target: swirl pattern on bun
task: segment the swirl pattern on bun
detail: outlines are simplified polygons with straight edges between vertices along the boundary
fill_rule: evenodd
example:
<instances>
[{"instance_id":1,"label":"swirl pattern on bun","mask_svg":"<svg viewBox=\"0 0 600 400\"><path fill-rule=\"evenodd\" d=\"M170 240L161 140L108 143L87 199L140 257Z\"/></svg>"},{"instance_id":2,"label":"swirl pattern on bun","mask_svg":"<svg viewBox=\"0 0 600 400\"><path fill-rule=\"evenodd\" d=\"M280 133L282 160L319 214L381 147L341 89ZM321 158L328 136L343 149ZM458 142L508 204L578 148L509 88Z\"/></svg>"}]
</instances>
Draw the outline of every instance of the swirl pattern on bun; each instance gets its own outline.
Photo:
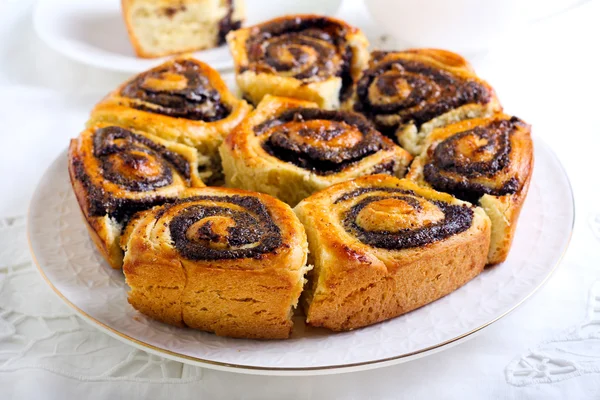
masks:
<instances>
[{"instance_id":1,"label":"swirl pattern on bun","mask_svg":"<svg viewBox=\"0 0 600 400\"><path fill-rule=\"evenodd\" d=\"M220 149L227 183L232 186L269 193L292 205L314 192L338 182L369 174L384 173L402 177L411 159L410 155L376 130L369 121L358 113L317 109L314 103L268 96L261 102L257 108L226 140Z\"/></svg>"},{"instance_id":2,"label":"swirl pattern on bun","mask_svg":"<svg viewBox=\"0 0 600 400\"><path fill-rule=\"evenodd\" d=\"M188 207L172 218L169 227L173 243L181 255L188 259L195 260L212 260L250 258L261 259L263 254L272 252L281 245L281 233L278 227L272 220L265 206L256 197L229 196L231 197L203 196L193 198L194 205ZM193 201L188 198L187 202ZM166 211L171 207L167 206Z\"/></svg>"},{"instance_id":3,"label":"swirl pattern on bun","mask_svg":"<svg viewBox=\"0 0 600 400\"><path fill-rule=\"evenodd\" d=\"M246 43L249 64L247 68L259 71L263 71L304 80L322 80L335 76L340 76L347 84L351 82L350 71L350 61L352 53L344 38L347 28L344 24L324 17L315 18L290 18L272 21L259 26L254 34L250 37Z\"/></svg>"},{"instance_id":4,"label":"swirl pattern on bun","mask_svg":"<svg viewBox=\"0 0 600 400\"><path fill-rule=\"evenodd\" d=\"M94 134L93 145L93 155L99 162L99 168L98 175L102 175L105 180L131 192L145 192L158 190L174 183L174 175L179 175L180 179L188 186L191 181L191 169L189 161L181 155L172 151L144 136L116 126L110 126L97 129Z\"/></svg>"},{"instance_id":5,"label":"swirl pattern on bun","mask_svg":"<svg viewBox=\"0 0 600 400\"><path fill-rule=\"evenodd\" d=\"M139 214L129 227L123 241L126 252L123 270L130 288L129 301L136 309L155 319L178 326L186 326L227 336L254 338L287 338L292 328L291 315L302 290L306 269L307 246L304 228L289 207L271 196L234 189L207 188L184 192L179 200Z\"/></svg>"},{"instance_id":6,"label":"swirl pattern on bun","mask_svg":"<svg viewBox=\"0 0 600 400\"><path fill-rule=\"evenodd\" d=\"M313 108L304 108L300 107L289 109L257 126L254 130L257 135L264 137L263 148L270 154L280 159L312 171L320 175L326 175L341 171L347 166L382 149L389 150L392 146L360 115L346 112L330 111Z\"/></svg>"},{"instance_id":7,"label":"swirl pattern on bun","mask_svg":"<svg viewBox=\"0 0 600 400\"><path fill-rule=\"evenodd\" d=\"M385 175L372 175L337 184L313 195L299 203L294 210L306 228L309 242L309 263L315 266L309 277L309 287L305 292L307 320L309 324L336 330L348 330L368 325L403 314L437 299L460 287L481 272L485 264L490 238L490 221L483 210L446 194L418 186L412 182Z\"/></svg>"},{"instance_id":8,"label":"swirl pattern on bun","mask_svg":"<svg viewBox=\"0 0 600 400\"><path fill-rule=\"evenodd\" d=\"M132 107L145 111L180 118L210 122L221 120L231 113L231 106L222 101L220 92L211 85L208 78L197 63L191 60L182 59L143 73L136 77L121 90L121 96L136 100Z\"/></svg>"},{"instance_id":9,"label":"swirl pattern on bun","mask_svg":"<svg viewBox=\"0 0 600 400\"><path fill-rule=\"evenodd\" d=\"M401 145L414 154L418 153L425 137L432 128L460 120L487 115L501 109L493 90L488 84L477 77L466 60L456 54L441 50L420 49L400 52L373 52L370 67L364 71L357 83L354 94L344 106L364 114L373 121L380 131L391 137L395 137Z\"/></svg>"},{"instance_id":10,"label":"swirl pattern on bun","mask_svg":"<svg viewBox=\"0 0 600 400\"><path fill-rule=\"evenodd\" d=\"M443 201L429 200L409 190L390 188L363 188L345 194L336 200L335 204L346 209L343 219L343 225L346 231L354 236L363 243L370 246L391 250L396 250L424 246L462 232L470 227L473 217L473 212L469 207L444 203ZM389 218L382 218L387 212ZM357 198L361 199L353 202Z\"/></svg>"}]
</instances>

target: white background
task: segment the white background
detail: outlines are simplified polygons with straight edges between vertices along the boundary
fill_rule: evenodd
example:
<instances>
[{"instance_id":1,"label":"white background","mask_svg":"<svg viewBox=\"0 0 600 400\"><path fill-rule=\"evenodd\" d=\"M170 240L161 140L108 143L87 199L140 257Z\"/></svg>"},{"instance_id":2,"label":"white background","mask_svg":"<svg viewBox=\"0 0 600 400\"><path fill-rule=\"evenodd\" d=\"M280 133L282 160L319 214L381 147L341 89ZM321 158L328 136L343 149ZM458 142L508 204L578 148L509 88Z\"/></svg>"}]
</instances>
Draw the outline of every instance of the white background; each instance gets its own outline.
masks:
<instances>
[{"instance_id":1,"label":"white background","mask_svg":"<svg viewBox=\"0 0 600 400\"><path fill-rule=\"evenodd\" d=\"M576 225L572 243L562 264L547 284L521 307L468 342L438 354L397 366L364 372L322 377L288 378L249 376L190 368L175 364L165 367L175 375L136 377L125 374L94 378L73 359L71 367L53 371L38 367L39 359L32 352L29 367L12 368L4 363L2 356L10 341L0 335L0 398L118 399L171 397L273 399L313 398L318 399L413 398L600 399L600 320L588 326L589 338L569 341L569 346L581 354L577 357L564 350L564 340L592 311L587 303L591 289L600 291L600 192L599 168L600 132L600 59L600 1L593 1L568 13L559 15L509 35L490 51L471 60L479 74L494 85L507 113L519 116L532 124L535 133L551 145L565 166L572 182L576 201ZM44 169L66 145L68 139L77 135L91 105L127 76L81 66L48 49L35 35L32 28L30 1L0 0L0 185L3 195L0 201L0 217L23 216L26 212L28 200ZM575 373L553 375L539 384L535 379L511 380L507 371L511 365L541 348L554 350L554 361L573 366ZM56 301L40 284L37 289L22 293L24 302L33 310L45 307L47 302ZM23 230L18 227L0 241L0 254L26 248ZM366 16L347 3L344 16L351 22L360 24ZM8 261L0 257L0 283ZM38 276L31 273L27 281L37 285ZM97 333L90 331L90 338L101 341Z\"/></svg>"}]
</instances>

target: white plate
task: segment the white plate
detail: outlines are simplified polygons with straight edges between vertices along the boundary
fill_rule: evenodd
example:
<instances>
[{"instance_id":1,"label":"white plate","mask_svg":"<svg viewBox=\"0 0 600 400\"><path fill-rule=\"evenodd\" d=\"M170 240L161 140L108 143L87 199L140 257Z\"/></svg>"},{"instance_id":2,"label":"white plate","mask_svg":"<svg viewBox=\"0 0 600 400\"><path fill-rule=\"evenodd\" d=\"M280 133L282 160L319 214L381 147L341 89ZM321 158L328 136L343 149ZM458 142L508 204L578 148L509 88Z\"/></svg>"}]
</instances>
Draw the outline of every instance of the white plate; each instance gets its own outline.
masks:
<instances>
[{"instance_id":1,"label":"white plate","mask_svg":"<svg viewBox=\"0 0 600 400\"><path fill-rule=\"evenodd\" d=\"M105 69L125 72L136 73L149 69L164 62L168 57L151 59L137 58L130 43L121 13L120 0L104 0L100 1L80 0L39 0L34 11L34 28L40 38L53 49L68 57L85 64ZM268 0L246 0L247 8L247 25L251 25L277 16L287 14L312 12L330 15L335 13L342 0L294 0L282 2L275 2ZM228 69L234 66L226 45L218 48L196 52L194 56L217 69Z\"/></svg>"},{"instance_id":2,"label":"white plate","mask_svg":"<svg viewBox=\"0 0 600 400\"><path fill-rule=\"evenodd\" d=\"M283 375L306 375L345 372L373 368L402 362L441 350L468 338L514 309L542 285L557 265L569 242L574 220L574 205L569 181L559 162L547 146L536 139L536 164L529 194L523 210L511 254L505 263L486 270L478 277L452 294L406 315L370 327L337 334L321 329L306 327L298 317L291 340L259 341L222 338L208 333L172 327L152 320L137 312L126 302L127 289L122 272L111 269L96 250L87 232L69 182L66 151L56 159L41 180L30 205L28 232L32 253L42 275L59 296L77 311L82 317L110 335L150 352L172 359L216 369L258 374Z\"/></svg>"}]
</instances>

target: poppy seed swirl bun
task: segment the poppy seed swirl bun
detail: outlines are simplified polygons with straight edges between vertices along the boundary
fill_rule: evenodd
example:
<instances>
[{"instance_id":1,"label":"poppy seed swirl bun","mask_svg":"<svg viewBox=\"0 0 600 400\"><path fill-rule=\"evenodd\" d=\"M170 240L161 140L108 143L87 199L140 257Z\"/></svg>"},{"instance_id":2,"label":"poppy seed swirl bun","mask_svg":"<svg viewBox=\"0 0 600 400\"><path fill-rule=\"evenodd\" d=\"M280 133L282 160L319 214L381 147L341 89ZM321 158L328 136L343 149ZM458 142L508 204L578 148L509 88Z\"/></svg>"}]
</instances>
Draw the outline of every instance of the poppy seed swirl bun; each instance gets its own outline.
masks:
<instances>
[{"instance_id":1,"label":"poppy seed swirl bun","mask_svg":"<svg viewBox=\"0 0 600 400\"><path fill-rule=\"evenodd\" d=\"M492 221L492 238L488 263L495 264L505 260L509 252L520 212L529 187L533 166L533 145L530 133L530 126L518 118L496 113L493 117L467 120L433 130L425 143L423 153L416 158L407 177L420 185L429 187L452 194L457 197L483 207Z\"/></svg>"},{"instance_id":2,"label":"poppy seed swirl bun","mask_svg":"<svg viewBox=\"0 0 600 400\"><path fill-rule=\"evenodd\" d=\"M369 118L382 133L394 138L414 156L420 152L423 141L431 129L461 120L489 115L501 109L493 89L485 82L477 77L465 59L458 55L444 50L424 49L393 52L373 51L369 68L364 71L356 85L354 93L345 103L343 107L362 113Z\"/></svg>"},{"instance_id":3,"label":"poppy seed swirl bun","mask_svg":"<svg viewBox=\"0 0 600 400\"><path fill-rule=\"evenodd\" d=\"M369 121L358 113L317 109L314 103L291 99L266 96L256 109L225 141L220 149L226 181L229 186L268 193L292 205L316 191L342 181L369 174L386 173L396 176L403 176L412 157L408 153L378 132Z\"/></svg>"},{"instance_id":4,"label":"poppy seed swirl bun","mask_svg":"<svg viewBox=\"0 0 600 400\"><path fill-rule=\"evenodd\" d=\"M252 338L287 338L292 330L291 317L305 282L307 247L305 231L302 225L289 207L271 196L234 189L208 187L184 192L180 200L140 213L128 227L123 242L126 252L123 269L127 283L130 287L129 301L137 310L159 321L178 326L186 326L226 336Z\"/></svg>"},{"instance_id":5,"label":"poppy seed swirl bun","mask_svg":"<svg viewBox=\"0 0 600 400\"><path fill-rule=\"evenodd\" d=\"M184 59L157 69L151 70L141 74L125 85L121 91L122 96L139 101L132 104L133 108L164 115L192 120L211 122L223 119L231 113L231 106L223 102L219 91L212 87L207 77L194 61Z\"/></svg>"},{"instance_id":6,"label":"poppy seed swirl bun","mask_svg":"<svg viewBox=\"0 0 600 400\"><path fill-rule=\"evenodd\" d=\"M338 331L355 329L398 316L435 300L455 290L479 274L484 268L490 237L490 221L482 209L443 193L420 187L410 181L386 175L372 175L337 184L313 195L299 203L294 210L306 228L309 245L309 263L315 266L309 274L309 284L303 295L308 324Z\"/></svg>"},{"instance_id":7,"label":"poppy seed swirl bun","mask_svg":"<svg viewBox=\"0 0 600 400\"><path fill-rule=\"evenodd\" d=\"M349 93L351 87L368 63L368 41L360 30L334 18L312 15L292 15L274 19L258 25L241 29L228 34L227 38L234 60L238 85L246 97L254 104L258 104L266 94L296 98L316 102L320 107L328 109L338 108L340 103Z\"/></svg>"}]
</instances>

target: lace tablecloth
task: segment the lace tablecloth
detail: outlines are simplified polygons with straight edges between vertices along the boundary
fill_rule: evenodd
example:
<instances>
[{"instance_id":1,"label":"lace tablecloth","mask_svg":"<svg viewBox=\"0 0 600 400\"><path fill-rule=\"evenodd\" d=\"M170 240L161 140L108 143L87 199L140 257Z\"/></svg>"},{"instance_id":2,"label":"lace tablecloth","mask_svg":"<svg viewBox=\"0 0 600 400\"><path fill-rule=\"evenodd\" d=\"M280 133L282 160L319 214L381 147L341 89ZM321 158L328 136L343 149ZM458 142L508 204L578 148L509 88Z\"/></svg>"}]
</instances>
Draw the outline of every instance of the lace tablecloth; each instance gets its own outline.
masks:
<instances>
[{"instance_id":1,"label":"lace tablecloth","mask_svg":"<svg viewBox=\"0 0 600 400\"><path fill-rule=\"evenodd\" d=\"M5 1L11 11L0 16L0 183L4 194L0 200L0 399L141 398L172 397L273 399L286 398L419 398L600 399L600 189L597 164L600 130L598 118L600 82L597 78L600 29L593 16L600 14L598 0L567 14L548 20L510 38L491 52L474 60L478 71L496 87L508 113L516 114L533 123L535 134L550 144L561 158L572 181L576 198L576 223L572 244L557 272L532 299L470 341L440 353L405 364L364 372L330 376L300 378L252 376L205 370L149 355L104 335L82 321L54 295L39 276L29 257L25 228L28 199L45 168L80 129L92 104L125 76L79 66L46 48L32 33L29 2Z\"/></svg>"}]
</instances>

